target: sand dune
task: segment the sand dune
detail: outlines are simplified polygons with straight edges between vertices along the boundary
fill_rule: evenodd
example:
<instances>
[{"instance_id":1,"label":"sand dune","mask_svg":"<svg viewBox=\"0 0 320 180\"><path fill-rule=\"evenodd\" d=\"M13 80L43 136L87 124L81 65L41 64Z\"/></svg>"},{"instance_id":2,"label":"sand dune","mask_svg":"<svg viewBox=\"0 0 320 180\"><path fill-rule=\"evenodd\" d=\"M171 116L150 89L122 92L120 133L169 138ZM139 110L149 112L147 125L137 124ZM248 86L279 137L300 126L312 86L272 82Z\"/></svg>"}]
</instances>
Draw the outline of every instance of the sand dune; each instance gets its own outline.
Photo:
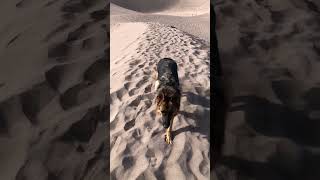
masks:
<instances>
[{"instance_id":1,"label":"sand dune","mask_svg":"<svg viewBox=\"0 0 320 180\"><path fill-rule=\"evenodd\" d=\"M111 141L110 168L112 179L209 179L210 169L209 155L210 139L210 121L209 108L210 84L209 59L210 53L208 39L199 36L193 28L197 26L196 19L201 19L200 15L193 20L185 17L184 22L179 22L179 16L159 15L144 12L159 12L171 4L156 5L154 10L147 5L139 13L132 4L126 4L127 10L111 3L111 37L110 108L110 133ZM174 121L173 129L174 139L173 145L167 145L164 140L164 130L161 123L155 114L154 93L154 81L151 76L152 70L159 60L165 57L175 58L179 66L178 71L183 93L181 104L181 111ZM207 31L209 27L209 21L205 21ZM186 33L186 29L191 30ZM165 1L157 1L161 3Z\"/></svg>"},{"instance_id":2,"label":"sand dune","mask_svg":"<svg viewBox=\"0 0 320 180\"><path fill-rule=\"evenodd\" d=\"M155 13L143 13L124 8L117 5L111 3L110 10L112 14L110 20L111 29L114 24L120 23L133 22L142 22L146 23L151 22L155 22L163 24L169 26L173 26L180 30L181 30L198 37L204 40L208 43L210 42L210 15L208 11L203 11L207 13L195 16L187 16L182 14L178 11L174 13L165 13L162 11Z\"/></svg>"},{"instance_id":3,"label":"sand dune","mask_svg":"<svg viewBox=\"0 0 320 180\"><path fill-rule=\"evenodd\" d=\"M111 85L110 89L111 97L110 111L111 153L111 165L110 169L112 176L116 179L155 178L162 179L175 177L179 179L208 179L209 175L209 94L210 87L209 76L209 47L200 40L177 29L159 24L125 23L117 26L111 33L111 44L122 44L121 54L118 46L111 46L111 57L115 57L111 62ZM179 66L179 77L182 85L183 93L181 111L174 122L174 132L175 136L173 146L166 145L164 141L164 130L159 120L155 118L154 89L151 74L152 68L160 59L169 56L177 61ZM139 31L130 33L133 28Z\"/></svg>"},{"instance_id":4,"label":"sand dune","mask_svg":"<svg viewBox=\"0 0 320 180\"><path fill-rule=\"evenodd\" d=\"M169 15L190 16L194 16L209 13L210 9L210 1L208 0L182 0L184 1L178 0L155 0L151 1L147 0L137 0L133 1L119 0L111 0L111 3L115 4L129 10L131 10L144 13L155 13Z\"/></svg>"}]
</instances>

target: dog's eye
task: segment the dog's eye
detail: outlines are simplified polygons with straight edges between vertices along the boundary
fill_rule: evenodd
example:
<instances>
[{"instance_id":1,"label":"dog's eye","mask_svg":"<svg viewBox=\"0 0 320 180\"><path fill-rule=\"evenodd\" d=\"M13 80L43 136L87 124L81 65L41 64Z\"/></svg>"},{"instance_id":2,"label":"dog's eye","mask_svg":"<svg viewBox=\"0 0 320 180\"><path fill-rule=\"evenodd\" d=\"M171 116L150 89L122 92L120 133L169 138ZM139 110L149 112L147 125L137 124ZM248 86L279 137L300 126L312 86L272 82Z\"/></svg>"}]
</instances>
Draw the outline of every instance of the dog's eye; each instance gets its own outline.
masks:
<instances>
[{"instance_id":1,"label":"dog's eye","mask_svg":"<svg viewBox=\"0 0 320 180\"><path fill-rule=\"evenodd\" d=\"M163 99L163 97L160 93L157 97L158 101L159 100Z\"/></svg>"}]
</instances>

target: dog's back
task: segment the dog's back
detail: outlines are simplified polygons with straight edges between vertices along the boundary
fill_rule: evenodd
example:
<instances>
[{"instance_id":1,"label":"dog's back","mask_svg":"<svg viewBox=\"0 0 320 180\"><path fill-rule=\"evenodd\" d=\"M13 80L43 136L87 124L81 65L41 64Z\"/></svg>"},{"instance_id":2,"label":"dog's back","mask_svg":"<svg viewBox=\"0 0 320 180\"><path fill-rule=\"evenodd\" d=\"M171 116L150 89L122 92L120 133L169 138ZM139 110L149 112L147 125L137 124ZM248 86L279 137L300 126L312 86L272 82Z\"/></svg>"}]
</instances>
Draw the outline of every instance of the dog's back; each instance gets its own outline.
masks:
<instances>
[{"instance_id":1,"label":"dog's back","mask_svg":"<svg viewBox=\"0 0 320 180\"><path fill-rule=\"evenodd\" d=\"M177 64L174 60L167 58L162 58L157 65L158 76L158 80L159 80L161 85L171 86L176 87L174 86L179 86L178 69Z\"/></svg>"}]
</instances>

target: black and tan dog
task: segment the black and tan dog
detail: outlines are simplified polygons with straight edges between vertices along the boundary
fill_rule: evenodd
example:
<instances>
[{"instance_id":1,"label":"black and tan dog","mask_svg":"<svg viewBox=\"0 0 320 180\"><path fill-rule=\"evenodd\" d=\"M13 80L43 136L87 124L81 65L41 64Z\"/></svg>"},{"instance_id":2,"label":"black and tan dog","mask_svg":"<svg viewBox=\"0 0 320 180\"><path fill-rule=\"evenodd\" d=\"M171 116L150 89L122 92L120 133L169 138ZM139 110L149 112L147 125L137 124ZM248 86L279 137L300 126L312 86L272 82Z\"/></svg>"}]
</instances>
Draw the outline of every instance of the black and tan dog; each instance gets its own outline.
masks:
<instances>
[{"instance_id":1,"label":"black and tan dog","mask_svg":"<svg viewBox=\"0 0 320 180\"><path fill-rule=\"evenodd\" d=\"M159 61L155 70L155 77L156 81L155 84L156 96L155 100L156 102L156 110L158 115L161 115L163 126L166 130L165 140L168 144L172 144L172 138L171 133L173 121L174 117L176 116L178 112L180 107L180 103L181 95L179 81L178 76L178 72L177 63L173 60L169 58L164 58Z\"/></svg>"}]
</instances>

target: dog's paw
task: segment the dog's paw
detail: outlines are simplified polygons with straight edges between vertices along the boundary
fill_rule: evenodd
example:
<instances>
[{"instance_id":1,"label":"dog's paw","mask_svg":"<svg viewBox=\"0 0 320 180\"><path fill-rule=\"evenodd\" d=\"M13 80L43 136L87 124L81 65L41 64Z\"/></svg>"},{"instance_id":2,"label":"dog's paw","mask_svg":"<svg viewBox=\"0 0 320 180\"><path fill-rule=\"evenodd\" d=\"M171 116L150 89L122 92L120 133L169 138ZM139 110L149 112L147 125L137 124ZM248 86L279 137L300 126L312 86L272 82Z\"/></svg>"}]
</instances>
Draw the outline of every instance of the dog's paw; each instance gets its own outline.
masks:
<instances>
[{"instance_id":1,"label":"dog's paw","mask_svg":"<svg viewBox=\"0 0 320 180\"><path fill-rule=\"evenodd\" d=\"M172 144L172 139L170 134L168 132L165 136L165 142L168 144Z\"/></svg>"}]
</instances>

